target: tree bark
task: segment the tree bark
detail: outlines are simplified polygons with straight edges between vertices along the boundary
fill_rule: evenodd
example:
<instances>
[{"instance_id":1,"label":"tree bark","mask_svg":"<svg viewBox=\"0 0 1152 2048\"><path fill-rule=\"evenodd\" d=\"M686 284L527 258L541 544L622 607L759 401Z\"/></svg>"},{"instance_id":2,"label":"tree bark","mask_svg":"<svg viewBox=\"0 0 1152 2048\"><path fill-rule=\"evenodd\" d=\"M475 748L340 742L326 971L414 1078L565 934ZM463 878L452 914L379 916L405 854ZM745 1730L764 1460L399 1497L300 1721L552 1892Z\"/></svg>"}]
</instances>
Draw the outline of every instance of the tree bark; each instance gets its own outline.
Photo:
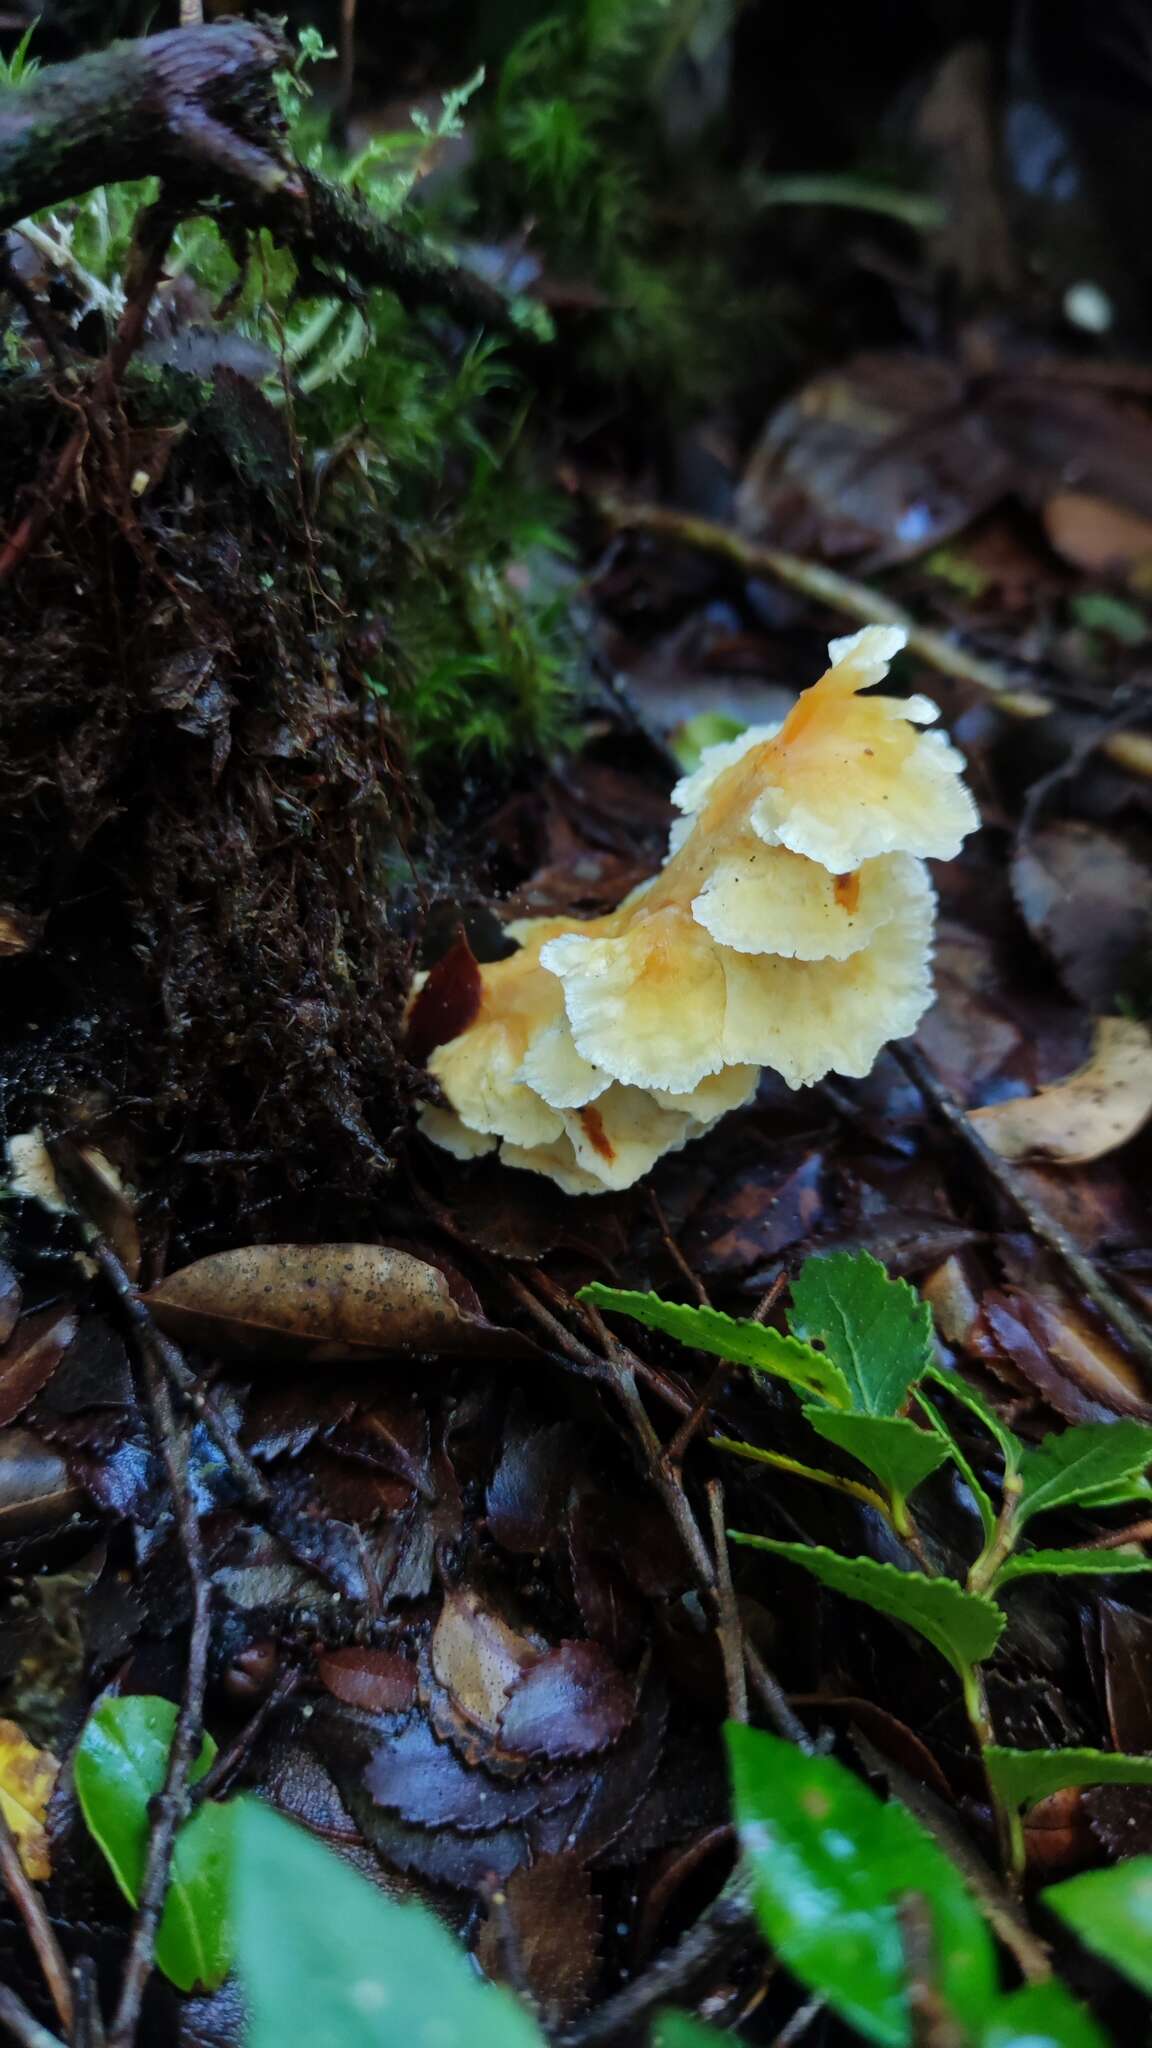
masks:
<instances>
[{"instance_id":1,"label":"tree bark","mask_svg":"<svg viewBox=\"0 0 1152 2048\"><path fill-rule=\"evenodd\" d=\"M177 206L190 210L214 200L225 200L243 226L264 227L293 250L302 266L301 295L346 289L348 278L361 287L385 286L411 306L438 305L458 318L510 331L514 326L506 300L487 284L388 225L350 192L300 165L290 148L272 77L290 58L288 47L269 25L238 21L178 30L112 45L104 51L42 71L23 87L0 90L0 234L26 216L102 185L158 175Z\"/></svg>"}]
</instances>

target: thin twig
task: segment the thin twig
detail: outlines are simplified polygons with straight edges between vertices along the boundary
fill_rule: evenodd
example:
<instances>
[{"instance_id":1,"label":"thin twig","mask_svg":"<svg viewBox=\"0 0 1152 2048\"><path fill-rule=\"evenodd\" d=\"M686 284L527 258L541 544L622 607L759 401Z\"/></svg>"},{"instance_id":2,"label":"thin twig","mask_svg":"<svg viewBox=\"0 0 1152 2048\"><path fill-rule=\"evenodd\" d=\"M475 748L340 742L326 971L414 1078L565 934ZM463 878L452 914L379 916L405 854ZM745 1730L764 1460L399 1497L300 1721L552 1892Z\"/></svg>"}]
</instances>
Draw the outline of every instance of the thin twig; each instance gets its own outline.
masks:
<instances>
[{"instance_id":1,"label":"thin twig","mask_svg":"<svg viewBox=\"0 0 1152 2048\"><path fill-rule=\"evenodd\" d=\"M22 2048L65 2048L60 2038L38 2022L17 1994L6 1986L0 1984L0 2024Z\"/></svg>"},{"instance_id":2,"label":"thin twig","mask_svg":"<svg viewBox=\"0 0 1152 2048\"><path fill-rule=\"evenodd\" d=\"M774 2038L770 2048L795 2048L814 2021L824 2009L826 2001L819 1995L809 2000L793 2014L782 2030Z\"/></svg>"},{"instance_id":3,"label":"thin twig","mask_svg":"<svg viewBox=\"0 0 1152 2048\"><path fill-rule=\"evenodd\" d=\"M1152 1520L1145 1519L1122 1529L1105 1533L1083 1544L1075 1546L1072 1554L1085 1551L1110 1550L1133 1544L1152 1541Z\"/></svg>"},{"instance_id":4,"label":"thin twig","mask_svg":"<svg viewBox=\"0 0 1152 2048\"><path fill-rule=\"evenodd\" d=\"M666 1447L664 1453L665 1461L674 1468L679 1468L688 1448L704 1423L720 1389L731 1374L731 1361L721 1360L712 1367L694 1406Z\"/></svg>"},{"instance_id":5,"label":"thin twig","mask_svg":"<svg viewBox=\"0 0 1152 2048\"><path fill-rule=\"evenodd\" d=\"M106 2048L102 2015L100 2009L95 1964L90 1956L80 1957L72 1970L75 1993L75 2018L71 2038L71 2048Z\"/></svg>"},{"instance_id":6,"label":"thin twig","mask_svg":"<svg viewBox=\"0 0 1152 2048\"><path fill-rule=\"evenodd\" d=\"M609 1362L575 1336L553 1312L540 1301L533 1288L509 1270L501 1278L517 1300L548 1334L560 1354L578 1366L582 1372L605 1383L612 1377ZM634 1368L656 1394L681 1415L691 1414L694 1405L691 1397L667 1375L638 1358L632 1358ZM580 1304L573 1304L558 1286L542 1273L534 1273L536 1284L554 1300L581 1311L588 1320L588 1311Z\"/></svg>"},{"instance_id":7,"label":"thin twig","mask_svg":"<svg viewBox=\"0 0 1152 2048\"><path fill-rule=\"evenodd\" d=\"M715 1568L682 1485L665 1461L662 1444L645 1408L632 1373L624 1368L613 1373L612 1383L645 1456L649 1477L661 1496L692 1564L694 1575L701 1590L714 1595L716 1582Z\"/></svg>"},{"instance_id":8,"label":"thin twig","mask_svg":"<svg viewBox=\"0 0 1152 2048\"><path fill-rule=\"evenodd\" d=\"M1049 1952L1030 1927L1020 1905L990 1868L958 1823L954 1811L929 1786L880 1750L857 1727L852 1736L853 1745L869 1773L886 1778L891 1793L920 1820L959 1871L997 1938L1010 1952L1028 1983L1045 1982L1052 1974Z\"/></svg>"},{"instance_id":9,"label":"thin twig","mask_svg":"<svg viewBox=\"0 0 1152 2048\"><path fill-rule=\"evenodd\" d=\"M594 508L614 531L635 531L658 536L732 563L744 576L771 578L860 622L897 624L905 629L909 649L941 673L972 684L995 696L1001 709L1015 718L1032 719L1048 715L1056 708L1050 697L1030 688L1021 688L1007 669L933 629L921 625L904 608L873 587L778 548L747 541L732 528L647 501L628 501L603 493L591 499ZM1103 739L1098 751L1116 764L1146 778L1152 777L1152 735L1124 731Z\"/></svg>"},{"instance_id":10,"label":"thin twig","mask_svg":"<svg viewBox=\"0 0 1152 2048\"><path fill-rule=\"evenodd\" d=\"M913 1044L894 1044L891 1050L920 1091L969 1150L1001 1193L1017 1208L1036 1237L1057 1257L1076 1286L1093 1301L1143 1366L1152 1373L1152 1331L1103 1278L1093 1262L1024 1185L1010 1165L991 1148Z\"/></svg>"},{"instance_id":11,"label":"thin twig","mask_svg":"<svg viewBox=\"0 0 1152 2048\"><path fill-rule=\"evenodd\" d=\"M191 1622L184 1680L163 1788L152 1804L146 1857L117 2006L108 2037L109 2048L131 2048L137 2029L144 1992L153 1967L156 1934L164 1904L176 1834L189 1809L189 1773L201 1742L211 1620L211 1588L205 1566L197 1510L189 1480L187 1431L178 1423L172 1404L164 1346L151 1317L115 1252L78 1202L74 1148L67 1138L45 1139L53 1165L72 1198L75 1219L93 1260L123 1307L137 1340L155 1441L168 1481L178 1534L191 1591Z\"/></svg>"},{"instance_id":12,"label":"thin twig","mask_svg":"<svg viewBox=\"0 0 1152 2048\"><path fill-rule=\"evenodd\" d=\"M71 2035L74 2019L74 2002L69 1968L38 1891L26 1874L6 1814L0 1805L0 1876L24 1923L63 2031Z\"/></svg>"},{"instance_id":13,"label":"thin twig","mask_svg":"<svg viewBox=\"0 0 1152 2048\"><path fill-rule=\"evenodd\" d=\"M187 1436L177 1423L166 1378L153 1353L143 1351L143 1365L156 1438L166 1470L192 1595L192 1615L186 1670L163 1790L151 1807L148 1850L118 2003L109 2034L109 2048L130 2048L135 2038L144 1991L152 1970L156 1934L164 1904L176 1834L189 1808L189 1773L200 1746L211 1622L211 1589L204 1562L197 1511L189 1486Z\"/></svg>"},{"instance_id":14,"label":"thin twig","mask_svg":"<svg viewBox=\"0 0 1152 2048\"><path fill-rule=\"evenodd\" d=\"M561 2035L562 2048L598 2048L620 2034L633 2029L653 2010L687 1988L738 1939L751 1935L756 1925L747 1880L737 1874L675 1946L659 1955L647 1970Z\"/></svg>"},{"instance_id":15,"label":"thin twig","mask_svg":"<svg viewBox=\"0 0 1152 2048\"><path fill-rule=\"evenodd\" d=\"M715 1599L718 1615L718 1637L724 1666L729 1718L745 1724L748 1719L748 1704L745 1671L743 1630L733 1584L727 1537L723 1487L719 1479L711 1479L707 1487L715 1563Z\"/></svg>"},{"instance_id":16,"label":"thin twig","mask_svg":"<svg viewBox=\"0 0 1152 2048\"><path fill-rule=\"evenodd\" d=\"M715 1601L717 1594L717 1571L686 1493L678 1467L673 1464L648 1415L636 1385L635 1367L639 1362L614 1338L596 1309L582 1303L587 1322L608 1353L607 1360L595 1360L601 1378L607 1377L626 1411L646 1460L650 1479L664 1501L692 1564L698 1592ZM749 1643L743 1643L746 1666L766 1712L779 1733L808 1753L815 1747L807 1731L790 1706L782 1688Z\"/></svg>"},{"instance_id":17,"label":"thin twig","mask_svg":"<svg viewBox=\"0 0 1152 2048\"><path fill-rule=\"evenodd\" d=\"M808 1755L819 1753L820 1744L814 1740L791 1706L787 1696L751 1642L745 1638L744 1656L748 1674L762 1706L778 1733Z\"/></svg>"},{"instance_id":18,"label":"thin twig","mask_svg":"<svg viewBox=\"0 0 1152 2048\"><path fill-rule=\"evenodd\" d=\"M700 1305L706 1307L710 1306L708 1292L703 1282L685 1257L671 1230L661 1202L654 1190L648 1189L648 1199L665 1247L682 1277Z\"/></svg>"},{"instance_id":19,"label":"thin twig","mask_svg":"<svg viewBox=\"0 0 1152 2048\"><path fill-rule=\"evenodd\" d=\"M287 1667L277 1677L267 1695L228 1746L217 1755L209 1769L192 1788L190 1803L194 1808L207 1799L217 1799L230 1789L233 1781L246 1765L260 1735L268 1722L293 1695L301 1683L302 1673L297 1667Z\"/></svg>"}]
</instances>

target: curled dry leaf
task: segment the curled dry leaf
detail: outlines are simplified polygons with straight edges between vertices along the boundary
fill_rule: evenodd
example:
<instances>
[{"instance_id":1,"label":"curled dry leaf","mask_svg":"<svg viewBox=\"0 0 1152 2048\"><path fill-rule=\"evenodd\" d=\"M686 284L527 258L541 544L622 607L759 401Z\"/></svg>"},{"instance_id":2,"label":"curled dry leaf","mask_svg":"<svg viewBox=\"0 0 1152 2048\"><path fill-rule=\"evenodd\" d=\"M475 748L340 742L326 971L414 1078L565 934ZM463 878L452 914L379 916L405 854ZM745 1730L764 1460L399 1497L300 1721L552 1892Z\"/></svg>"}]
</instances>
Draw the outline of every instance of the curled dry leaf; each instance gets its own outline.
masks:
<instances>
[{"instance_id":1,"label":"curled dry leaf","mask_svg":"<svg viewBox=\"0 0 1152 2048\"><path fill-rule=\"evenodd\" d=\"M36 1749L15 1722L0 1718L0 1804L16 1844L26 1874L34 1881L44 1881L52 1874L45 1814L59 1771L58 1761L49 1751Z\"/></svg>"},{"instance_id":2,"label":"curled dry leaf","mask_svg":"<svg viewBox=\"0 0 1152 2048\"><path fill-rule=\"evenodd\" d=\"M1034 1096L1009 1100L971 1112L971 1118L989 1145L1009 1160L1040 1160L1065 1166L1099 1159L1133 1138L1152 1114L1152 1033L1144 1023L1128 1018L1107 1017L1097 1021L1092 1054L1086 1065L1066 1079L1039 1090Z\"/></svg>"},{"instance_id":3,"label":"curled dry leaf","mask_svg":"<svg viewBox=\"0 0 1152 2048\"><path fill-rule=\"evenodd\" d=\"M19 1321L11 1337L0 1351L0 1426L7 1425L21 1413L50 1380L77 1334L78 1320L72 1309L65 1305L57 1305L26 1316Z\"/></svg>"},{"instance_id":4,"label":"curled dry leaf","mask_svg":"<svg viewBox=\"0 0 1152 2048\"><path fill-rule=\"evenodd\" d=\"M431 1642L431 1671L463 1719L491 1736L496 1733L508 1699L525 1671L539 1660L544 1645L531 1643L488 1607L473 1589L458 1588L447 1593Z\"/></svg>"},{"instance_id":5,"label":"curled dry leaf","mask_svg":"<svg viewBox=\"0 0 1152 2048\"><path fill-rule=\"evenodd\" d=\"M33 917L6 903L0 903L0 959L13 957L33 949L38 943L45 921L42 917Z\"/></svg>"},{"instance_id":6,"label":"curled dry leaf","mask_svg":"<svg viewBox=\"0 0 1152 2048\"><path fill-rule=\"evenodd\" d=\"M253 1246L213 1255L171 1275L148 1293L147 1300L158 1324L174 1338L231 1357L253 1357L311 1364L395 1354L498 1354L504 1357L535 1355L533 1347L517 1333L498 1329L458 1306L441 1271L409 1253L370 1244L282 1244Z\"/></svg>"}]
</instances>

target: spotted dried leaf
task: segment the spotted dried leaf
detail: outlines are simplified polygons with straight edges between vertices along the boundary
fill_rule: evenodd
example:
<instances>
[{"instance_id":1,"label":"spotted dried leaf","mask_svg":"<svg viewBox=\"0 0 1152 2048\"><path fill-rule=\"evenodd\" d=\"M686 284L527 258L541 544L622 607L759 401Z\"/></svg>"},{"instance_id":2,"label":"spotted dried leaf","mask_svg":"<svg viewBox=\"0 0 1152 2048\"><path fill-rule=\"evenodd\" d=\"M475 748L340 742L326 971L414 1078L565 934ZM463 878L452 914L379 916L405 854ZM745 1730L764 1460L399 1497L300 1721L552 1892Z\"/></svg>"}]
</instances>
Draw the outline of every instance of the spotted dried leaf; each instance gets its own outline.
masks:
<instances>
[{"instance_id":1,"label":"spotted dried leaf","mask_svg":"<svg viewBox=\"0 0 1152 2048\"><path fill-rule=\"evenodd\" d=\"M455 1301L442 1271L405 1251L367 1244L283 1244L248 1247L214 1255L170 1275L146 1297L159 1325L177 1339L226 1356L253 1357L313 1364L399 1354L537 1355L517 1333L497 1329Z\"/></svg>"},{"instance_id":2,"label":"spotted dried leaf","mask_svg":"<svg viewBox=\"0 0 1152 2048\"><path fill-rule=\"evenodd\" d=\"M1068 1165L1093 1162L1129 1142L1152 1116L1152 1031L1140 1020L1107 1016L1097 1021L1091 1058L1080 1070L1028 1097L1010 1099L971 1112L972 1119L989 1145L1004 1158Z\"/></svg>"},{"instance_id":3,"label":"spotted dried leaf","mask_svg":"<svg viewBox=\"0 0 1152 2048\"><path fill-rule=\"evenodd\" d=\"M52 1875L46 1820L47 1809L60 1766L51 1752L35 1748L15 1722L0 1718L0 1806L14 1838L25 1872L32 1881L44 1881Z\"/></svg>"},{"instance_id":4,"label":"spotted dried leaf","mask_svg":"<svg viewBox=\"0 0 1152 2048\"><path fill-rule=\"evenodd\" d=\"M431 1672L464 1720L491 1737L498 1733L506 1704L524 1673L539 1660L544 1645L533 1643L509 1625L473 1589L459 1588L448 1591L430 1643Z\"/></svg>"}]
</instances>

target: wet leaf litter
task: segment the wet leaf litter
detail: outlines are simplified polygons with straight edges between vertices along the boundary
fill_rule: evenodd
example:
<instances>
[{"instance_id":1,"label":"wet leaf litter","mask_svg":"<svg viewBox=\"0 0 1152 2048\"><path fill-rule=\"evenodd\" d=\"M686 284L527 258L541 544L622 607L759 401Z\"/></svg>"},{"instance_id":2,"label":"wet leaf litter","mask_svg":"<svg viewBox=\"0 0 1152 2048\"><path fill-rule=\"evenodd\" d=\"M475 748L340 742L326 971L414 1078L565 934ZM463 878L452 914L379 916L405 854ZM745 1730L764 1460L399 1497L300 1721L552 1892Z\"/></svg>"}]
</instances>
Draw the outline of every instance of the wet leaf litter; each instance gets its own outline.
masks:
<instances>
[{"instance_id":1,"label":"wet leaf litter","mask_svg":"<svg viewBox=\"0 0 1152 2048\"><path fill-rule=\"evenodd\" d=\"M1134 2038L1118 1926L1139 1929L1149 1818L1147 1516L1149 991L1147 345L1137 326L1088 342L1058 258L1027 304L1012 257L1013 199L973 140L996 124L995 69L936 49L913 127L937 185L989 231L965 245L942 197L863 217L844 199L786 200L754 160L800 149L779 85L753 110L746 80L779 77L781 26L754 5L717 28L711 57L749 175L740 276L784 279L772 354L665 408L661 373L610 355L623 273L565 245L537 189L500 186L483 101L472 132L491 258L555 237L538 288L557 328L538 452L579 576L564 728L495 756L466 751L460 702L483 708L525 657L500 592L525 580L534 542L449 579L454 620L483 614L500 650L445 655L402 599L476 445L393 524L383 469L366 516L362 396L321 447L303 378L291 409L216 292L190 304L161 284L142 362L208 361L210 386L145 403L129 377L84 479L13 579L10 641L21 676L0 937L6 1163L0 1274L1 1810L64 1961L61 1980L33 1905L10 1889L2 1933L18 1997L74 2039L51 1989L98 1955L106 2017L140 1968L132 1929L176 1751L171 1870L139 2038L241 2041L231 1963L269 2044L310 1994L221 1903L222 1820L255 1884L325 1843L368 1888L346 1893L339 1969L299 1930L299 1962L369 1997L402 1984L406 1927L474 2039L643 2040L660 2009L752 2039L909 2040L909 1998L986 2040ZM891 609L914 620L883 697L936 703L982 820L963 845L814 852L787 839L786 806L711 843L666 963L620 906L658 899L676 810L689 825L741 748L772 745L839 642ZM859 1058L822 983L894 923L868 866L928 854L938 901L931 1004L910 1037L890 974ZM27 244L3 299L30 378L104 359L65 249ZM680 1044L706 1065L723 1034L709 1003L727 951L753 962L759 1019L806 991L787 1034L735 1043L710 1073L635 1060ZM873 1836L821 1929L796 1925L797 1890L830 1883L820 1804ZM518 937L536 921L545 994L496 1086ZM709 76L704 35L642 91L690 164L688 82ZM8 533L55 428L21 418L0 471ZM386 1915L430 1910L519 2003L475 2006L430 1923ZM82 1761L121 1717L144 1775L113 1792ZM457 308L417 338L458 370L476 333ZM829 148L856 146L841 53L830 59ZM404 722L417 674L453 705L430 741ZM339 307L337 391L358 374L357 307ZM387 54L420 85L428 48L395 24ZM900 1905L895 1877L914 1866L933 1899L926 1919ZM850 761L828 808L841 825L857 791ZM783 886L804 861L819 868L818 901ZM853 1967L841 1933L854 1914L868 1933Z\"/></svg>"}]
</instances>

